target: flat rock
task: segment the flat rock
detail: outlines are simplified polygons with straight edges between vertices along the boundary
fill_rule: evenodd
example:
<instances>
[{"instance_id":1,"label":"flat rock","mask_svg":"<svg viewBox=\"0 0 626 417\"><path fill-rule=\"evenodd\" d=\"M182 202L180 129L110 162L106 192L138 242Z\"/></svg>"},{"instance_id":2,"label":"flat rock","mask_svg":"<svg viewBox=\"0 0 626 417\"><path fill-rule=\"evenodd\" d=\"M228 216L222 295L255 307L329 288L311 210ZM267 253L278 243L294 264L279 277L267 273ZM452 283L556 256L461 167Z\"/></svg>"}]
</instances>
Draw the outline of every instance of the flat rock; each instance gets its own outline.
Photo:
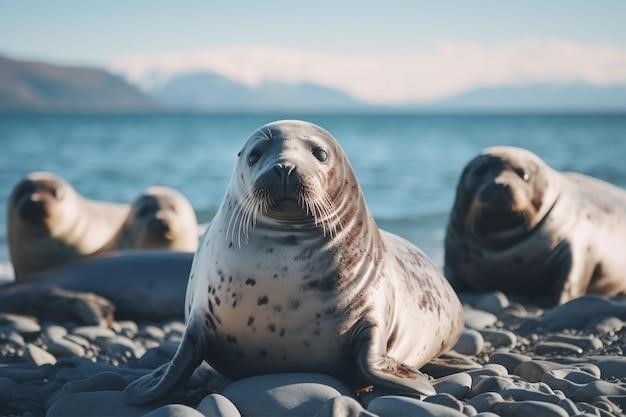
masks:
<instances>
[{"instance_id":1,"label":"flat rock","mask_svg":"<svg viewBox=\"0 0 626 417\"><path fill-rule=\"evenodd\" d=\"M72 334L82 337L88 340L93 342L99 339L115 338L117 334L110 329L97 326L80 326L72 329Z\"/></svg>"},{"instance_id":2,"label":"flat rock","mask_svg":"<svg viewBox=\"0 0 626 417\"><path fill-rule=\"evenodd\" d=\"M410 397L394 396L384 396L375 399L370 403L367 410L381 417L415 416L426 417L465 417L464 414L456 410L442 405L425 402Z\"/></svg>"},{"instance_id":3,"label":"flat rock","mask_svg":"<svg viewBox=\"0 0 626 417\"><path fill-rule=\"evenodd\" d=\"M473 379L477 377L482 375L491 376L508 376L508 371L504 366L496 364L492 364L490 363L479 369L469 371L465 372L470 375Z\"/></svg>"},{"instance_id":4,"label":"flat rock","mask_svg":"<svg viewBox=\"0 0 626 417\"><path fill-rule=\"evenodd\" d=\"M46 413L46 417L66 417L70 416L93 417L139 417L150 411L154 407L142 406L133 406L123 402L123 391L100 391L98 392L84 392L67 395L62 397L51 406Z\"/></svg>"},{"instance_id":5,"label":"flat rock","mask_svg":"<svg viewBox=\"0 0 626 417\"><path fill-rule=\"evenodd\" d=\"M472 397L467 403L472 406L480 413L491 409L492 405L498 402L503 402L503 397L499 393L495 392L486 392Z\"/></svg>"},{"instance_id":6,"label":"flat rock","mask_svg":"<svg viewBox=\"0 0 626 417\"><path fill-rule=\"evenodd\" d=\"M597 366L600 370L603 378L626 378L626 358L621 356L609 356L605 357L602 357L593 361L593 364Z\"/></svg>"},{"instance_id":7,"label":"flat rock","mask_svg":"<svg viewBox=\"0 0 626 417\"><path fill-rule=\"evenodd\" d=\"M463 404L463 411L462 409L463 414L469 417L472 417L477 415L478 414L476 410L473 406L465 404L464 406Z\"/></svg>"},{"instance_id":8,"label":"flat rock","mask_svg":"<svg viewBox=\"0 0 626 417\"><path fill-rule=\"evenodd\" d=\"M508 417L569 417L568 413L558 405L536 401L521 401L519 402L502 402L493 404L491 411L495 412L496 414Z\"/></svg>"},{"instance_id":9,"label":"flat rock","mask_svg":"<svg viewBox=\"0 0 626 417\"><path fill-rule=\"evenodd\" d=\"M143 417L204 417L204 415L195 409L181 404L171 404L159 408L143 415Z\"/></svg>"},{"instance_id":10,"label":"flat rock","mask_svg":"<svg viewBox=\"0 0 626 417\"><path fill-rule=\"evenodd\" d=\"M165 338L165 334L163 330L156 326L152 325L146 325L140 327L137 334L138 336L150 338L154 340L160 341Z\"/></svg>"},{"instance_id":11,"label":"flat rock","mask_svg":"<svg viewBox=\"0 0 626 417\"><path fill-rule=\"evenodd\" d=\"M626 395L626 388L623 387L616 384L605 381L595 381L578 388L572 395L567 397L576 402L593 402L598 398L604 396L622 396Z\"/></svg>"},{"instance_id":12,"label":"flat rock","mask_svg":"<svg viewBox=\"0 0 626 417\"><path fill-rule=\"evenodd\" d=\"M478 331L471 329L464 329L459 339L456 343L452 349L460 354L473 356L476 355L482 351L484 344L484 340L482 336Z\"/></svg>"},{"instance_id":13,"label":"flat rock","mask_svg":"<svg viewBox=\"0 0 626 417\"><path fill-rule=\"evenodd\" d=\"M472 308L464 304L464 314L465 326L472 329L482 329L488 326L493 325L497 321L497 317L494 314Z\"/></svg>"},{"instance_id":14,"label":"flat rock","mask_svg":"<svg viewBox=\"0 0 626 417\"><path fill-rule=\"evenodd\" d=\"M572 367L571 365L563 364L542 360L530 360L519 364L515 369L513 373L530 382L538 382L542 381L543 377L546 373L554 370L570 368Z\"/></svg>"},{"instance_id":15,"label":"flat rock","mask_svg":"<svg viewBox=\"0 0 626 417\"><path fill-rule=\"evenodd\" d=\"M126 380L119 374L111 372L102 372L89 377L85 379L67 382L63 387L64 394L68 394L81 392L104 391L122 391L127 385Z\"/></svg>"},{"instance_id":16,"label":"flat rock","mask_svg":"<svg viewBox=\"0 0 626 417\"><path fill-rule=\"evenodd\" d=\"M438 394L424 398L423 401L425 402L442 405L447 407L452 408L460 412L463 412L463 403L455 398L455 397L447 393Z\"/></svg>"},{"instance_id":17,"label":"flat rock","mask_svg":"<svg viewBox=\"0 0 626 417\"><path fill-rule=\"evenodd\" d=\"M0 326L8 325L14 330L22 335L28 335L39 334L42 330L40 325L37 322L37 321L28 317L14 314L4 313L0 313Z\"/></svg>"},{"instance_id":18,"label":"flat rock","mask_svg":"<svg viewBox=\"0 0 626 417\"><path fill-rule=\"evenodd\" d=\"M517 342L517 336L513 333L507 330L486 329L482 329L478 331L483 336L484 340L491 344L495 348L500 348L502 347L511 348L515 346Z\"/></svg>"},{"instance_id":19,"label":"flat rock","mask_svg":"<svg viewBox=\"0 0 626 417\"><path fill-rule=\"evenodd\" d=\"M613 334L619 331L624 327L624 323L622 319L615 317L606 317L606 318L595 320L588 325L587 330L592 332L596 334Z\"/></svg>"},{"instance_id":20,"label":"flat rock","mask_svg":"<svg viewBox=\"0 0 626 417\"><path fill-rule=\"evenodd\" d=\"M148 349L140 358L137 363L137 367L147 368L151 368L155 369L167 362L171 360L176 352L178 344L169 342L166 342L155 348Z\"/></svg>"},{"instance_id":21,"label":"flat rock","mask_svg":"<svg viewBox=\"0 0 626 417\"><path fill-rule=\"evenodd\" d=\"M494 292L478 293L460 293L459 297L464 304L468 304L477 309L485 311L493 314L497 314L502 310L510 305L510 301L506 295L499 291Z\"/></svg>"},{"instance_id":22,"label":"flat rock","mask_svg":"<svg viewBox=\"0 0 626 417\"><path fill-rule=\"evenodd\" d=\"M501 365L505 367L509 373L513 373L516 369L522 362L526 362L531 360L532 358L529 356L517 353L503 352L498 351L490 355L489 359L490 363L497 364Z\"/></svg>"},{"instance_id":23,"label":"flat rock","mask_svg":"<svg viewBox=\"0 0 626 417\"><path fill-rule=\"evenodd\" d=\"M500 393L504 399L512 399L516 401L538 401L551 403L556 404L562 399L558 395L546 393L535 390L525 388L521 388L516 386L511 386L503 389Z\"/></svg>"},{"instance_id":24,"label":"flat rock","mask_svg":"<svg viewBox=\"0 0 626 417\"><path fill-rule=\"evenodd\" d=\"M212 393L203 398L196 408L202 415L209 417L241 417L240 413L231 401L222 395L216 393Z\"/></svg>"},{"instance_id":25,"label":"flat rock","mask_svg":"<svg viewBox=\"0 0 626 417\"><path fill-rule=\"evenodd\" d=\"M582 371L578 369L556 369L550 372L553 377L567 380L577 384L586 384L597 381L598 378L586 372Z\"/></svg>"},{"instance_id":26,"label":"flat rock","mask_svg":"<svg viewBox=\"0 0 626 417\"><path fill-rule=\"evenodd\" d=\"M229 385L221 393L232 402L244 417L259 415L261 409L264 415L281 416L315 416L322 405L328 400L341 395L352 396L352 391L340 381L328 375L308 373L285 373L256 376L239 380Z\"/></svg>"},{"instance_id":27,"label":"flat rock","mask_svg":"<svg viewBox=\"0 0 626 417\"><path fill-rule=\"evenodd\" d=\"M59 339L67 335L67 331L64 327L57 325L52 324L50 325L46 325L43 330L43 335L49 339Z\"/></svg>"},{"instance_id":28,"label":"flat rock","mask_svg":"<svg viewBox=\"0 0 626 417\"><path fill-rule=\"evenodd\" d=\"M560 334L554 334L546 337L545 340L549 342L561 342L566 343L577 346L585 351L599 349L603 347L602 341L598 338L592 335L584 336L580 336Z\"/></svg>"},{"instance_id":29,"label":"flat rock","mask_svg":"<svg viewBox=\"0 0 626 417\"><path fill-rule=\"evenodd\" d=\"M331 399L325 402L320 409L316 417L377 417L376 415L364 409L360 403L351 397L344 396L340 396Z\"/></svg>"},{"instance_id":30,"label":"flat rock","mask_svg":"<svg viewBox=\"0 0 626 417\"><path fill-rule=\"evenodd\" d=\"M539 355L557 354L568 355L577 355L583 353L583 349L578 346L569 343L552 341L545 341L535 345L534 352Z\"/></svg>"},{"instance_id":31,"label":"flat rock","mask_svg":"<svg viewBox=\"0 0 626 417\"><path fill-rule=\"evenodd\" d=\"M457 373L439 379L433 382L433 386L438 394L446 393L458 399L464 399L469 394L472 384L472 377L466 373Z\"/></svg>"},{"instance_id":32,"label":"flat rock","mask_svg":"<svg viewBox=\"0 0 626 417\"><path fill-rule=\"evenodd\" d=\"M47 345L48 352L58 357L81 357L85 355L85 348L75 343L70 340L63 338L57 338L48 340Z\"/></svg>"},{"instance_id":33,"label":"flat rock","mask_svg":"<svg viewBox=\"0 0 626 417\"><path fill-rule=\"evenodd\" d=\"M555 331L565 329L578 329L583 330L599 318L605 318L614 317L620 320L626 319L626 304L621 303L602 296L593 294L589 294L582 297L574 299L551 310L545 313L539 323L542 328L548 331Z\"/></svg>"},{"instance_id":34,"label":"flat rock","mask_svg":"<svg viewBox=\"0 0 626 417\"><path fill-rule=\"evenodd\" d=\"M499 392L506 387L510 386L514 383L511 379L507 377L491 376L480 376L475 379L472 387L470 396L474 396L488 392Z\"/></svg>"},{"instance_id":35,"label":"flat rock","mask_svg":"<svg viewBox=\"0 0 626 417\"><path fill-rule=\"evenodd\" d=\"M52 355L38 346L28 343L25 348L25 357L29 360L34 364L38 366L49 364L52 365L56 363L56 358Z\"/></svg>"},{"instance_id":36,"label":"flat rock","mask_svg":"<svg viewBox=\"0 0 626 417\"><path fill-rule=\"evenodd\" d=\"M139 358L146 352L144 348L136 344L126 337L118 335L103 339L101 344L105 350L107 354L113 357Z\"/></svg>"}]
</instances>

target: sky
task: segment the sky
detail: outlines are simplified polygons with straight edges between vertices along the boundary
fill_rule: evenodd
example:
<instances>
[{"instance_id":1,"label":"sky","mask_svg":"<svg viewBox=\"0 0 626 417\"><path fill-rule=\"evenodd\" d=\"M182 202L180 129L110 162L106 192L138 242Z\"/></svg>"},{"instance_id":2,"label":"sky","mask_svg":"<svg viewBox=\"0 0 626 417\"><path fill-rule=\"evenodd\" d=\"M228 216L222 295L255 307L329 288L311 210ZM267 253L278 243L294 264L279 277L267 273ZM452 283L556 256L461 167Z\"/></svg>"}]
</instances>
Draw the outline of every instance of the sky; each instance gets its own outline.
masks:
<instances>
[{"instance_id":1,"label":"sky","mask_svg":"<svg viewBox=\"0 0 626 417\"><path fill-rule=\"evenodd\" d=\"M589 82L599 84L625 83L626 77L626 1L608 0L600 2L569 0L533 1L419 1L415 0L298 2L292 1L119 1L113 0L100 2L60 0L46 2L30 0L0 0L0 53L18 58L44 60L60 63L103 66L121 73L146 88L162 83L178 72L210 70L237 81L254 84L267 80L295 82L307 81L338 88L371 103L396 103L436 99L480 86L540 82Z\"/></svg>"}]
</instances>

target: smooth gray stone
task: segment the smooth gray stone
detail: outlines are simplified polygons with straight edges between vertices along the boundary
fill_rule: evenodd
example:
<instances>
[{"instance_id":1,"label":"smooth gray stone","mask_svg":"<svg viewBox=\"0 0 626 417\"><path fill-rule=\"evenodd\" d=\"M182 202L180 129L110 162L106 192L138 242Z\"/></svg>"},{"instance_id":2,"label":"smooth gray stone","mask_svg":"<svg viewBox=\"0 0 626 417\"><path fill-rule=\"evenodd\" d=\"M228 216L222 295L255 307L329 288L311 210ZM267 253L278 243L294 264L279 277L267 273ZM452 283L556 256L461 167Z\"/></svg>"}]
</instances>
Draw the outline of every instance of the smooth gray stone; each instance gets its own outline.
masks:
<instances>
[{"instance_id":1,"label":"smooth gray stone","mask_svg":"<svg viewBox=\"0 0 626 417\"><path fill-rule=\"evenodd\" d=\"M462 293L458 294L463 304L468 304L474 308L488 312L493 314L497 314L505 308L509 306L510 302L506 295L498 291L493 292Z\"/></svg>"},{"instance_id":2,"label":"smooth gray stone","mask_svg":"<svg viewBox=\"0 0 626 417\"><path fill-rule=\"evenodd\" d=\"M84 348L84 349L88 349L92 347L90 341L80 336L71 334L67 334L64 338Z\"/></svg>"},{"instance_id":3,"label":"smooth gray stone","mask_svg":"<svg viewBox=\"0 0 626 417\"><path fill-rule=\"evenodd\" d=\"M101 343L107 354L113 357L128 357L139 358L145 353L145 349L124 336L115 335L115 337L103 339Z\"/></svg>"},{"instance_id":4,"label":"smooth gray stone","mask_svg":"<svg viewBox=\"0 0 626 417\"><path fill-rule=\"evenodd\" d=\"M609 318L614 317L620 320L626 319L626 304L615 301L605 297L593 294L589 294L582 297L574 299L551 310L546 312L540 321L540 325L544 330L551 331L556 331L564 329L584 329L591 324L591 320L597 322L599 317ZM595 330L600 331L593 325L591 326Z\"/></svg>"},{"instance_id":5,"label":"smooth gray stone","mask_svg":"<svg viewBox=\"0 0 626 417\"><path fill-rule=\"evenodd\" d=\"M316 416L317 417L377 417L376 415L364 409L360 403L351 397L343 396L339 396L326 401L322 406Z\"/></svg>"},{"instance_id":6,"label":"smooth gray stone","mask_svg":"<svg viewBox=\"0 0 626 417\"><path fill-rule=\"evenodd\" d=\"M474 417L502 417L494 413L490 412L481 412L475 415L477 416Z\"/></svg>"},{"instance_id":7,"label":"smooth gray stone","mask_svg":"<svg viewBox=\"0 0 626 417\"><path fill-rule=\"evenodd\" d=\"M475 408L470 405L465 404L464 406L463 404L463 411L462 409L463 414L469 417L472 417L477 415L478 414Z\"/></svg>"},{"instance_id":8,"label":"smooth gray stone","mask_svg":"<svg viewBox=\"0 0 626 417\"><path fill-rule=\"evenodd\" d=\"M472 384L472 377L466 373L457 373L441 378L440 378L433 382L433 386L438 394L447 393L458 399L464 399L469 394Z\"/></svg>"},{"instance_id":9,"label":"smooth gray stone","mask_svg":"<svg viewBox=\"0 0 626 417\"><path fill-rule=\"evenodd\" d=\"M221 394L213 393L208 395L200 402L196 408L202 415L209 417L241 417L241 415L233 403Z\"/></svg>"},{"instance_id":10,"label":"smooth gray stone","mask_svg":"<svg viewBox=\"0 0 626 417\"><path fill-rule=\"evenodd\" d=\"M542 382L544 382L554 390L559 390L563 392L567 398L572 398L572 395L579 389L584 387L584 385L575 383L571 381L554 376L551 372L547 372L542 378Z\"/></svg>"},{"instance_id":11,"label":"smooth gray stone","mask_svg":"<svg viewBox=\"0 0 626 417\"><path fill-rule=\"evenodd\" d=\"M49 339L47 343L47 347L49 352L57 357L81 357L85 355L85 349L81 346L75 343L70 340L63 338L59 338L57 339Z\"/></svg>"},{"instance_id":12,"label":"smooth gray stone","mask_svg":"<svg viewBox=\"0 0 626 417\"><path fill-rule=\"evenodd\" d=\"M615 405L623 411L626 411L626 396L621 395L623 396L608 396L604 398L606 399Z\"/></svg>"},{"instance_id":13,"label":"smooth gray stone","mask_svg":"<svg viewBox=\"0 0 626 417\"><path fill-rule=\"evenodd\" d=\"M584 402L575 402L576 407L582 412L590 414L595 416L599 416L600 414L597 410L599 409L598 408L588 403Z\"/></svg>"},{"instance_id":14,"label":"smooth gray stone","mask_svg":"<svg viewBox=\"0 0 626 417\"><path fill-rule=\"evenodd\" d=\"M381 417L416 416L425 417L465 417L464 414L451 408L441 405L424 402L410 397L394 396L384 396L375 399L367 406L369 411Z\"/></svg>"},{"instance_id":15,"label":"smooth gray stone","mask_svg":"<svg viewBox=\"0 0 626 417\"><path fill-rule=\"evenodd\" d=\"M52 324L45 326L43 330L43 334L49 339L59 339L67 335L67 331L64 327L57 325Z\"/></svg>"},{"instance_id":16,"label":"smooth gray stone","mask_svg":"<svg viewBox=\"0 0 626 417\"><path fill-rule=\"evenodd\" d=\"M127 334L131 334L135 335L138 331L138 327L135 321L125 320L117 322L118 325L121 331Z\"/></svg>"},{"instance_id":17,"label":"smooth gray stone","mask_svg":"<svg viewBox=\"0 0 626 417\"><path fill-rule=\"evenodd\" d=\"M468 357L457 353L453 351L449 351L432 360L421 368L422 371L435 378L440 378L449 375L484 368L480 364L472 360Z\"/></svg>"},{"instance_id":18,"label":"smooth gray stone","mask_svg":"<svg viewBox=\"0 0 626 417\"><path fill-rule=\"evenodd\" d=\"M9 325L3 330L0 326L0 342L4 343L5 342L10 342L15 345L21 347L25 345L25 339Z\"/></svg>"},{"instance_id":19,"label":"smooth gray stone","mask_svg":"<svg viewBox=\"0 0 626 417\"><path fill-rule=\"evenodd\" d=\"M500 393L502 397L506 399L511 398L516 401L538 401L551 403L556 404L561 400L557 395L545 393L538 391L522 388L515 387L511 386L503 389Z\"/></svg>"},{"instance_id":20,"label":"smooth gray stone","mask_svg":"<svg viewBox=\"0 0 626 417\"><path fill-rule=\"evenodd\" d=\"M594 376L586 372L582 371L578 369L556 369L550 372L554 377L567 380L577 384L586 384L597 381L599 379Z\"/></svg>"},{"instance_id":21,"label":"smooth gray stone","mask_svg":"<svg viewBox=\"0 0 626 417\"><path fill-rule=\"evenodd\" d=\"M603 378L620 378L618 379L626 378L626 357L620 356L607 356L593 361L593 364L597 366L600 370Z\"/></svg>"},{"instance_id":22,"label":"smooth gray stone","mask_svg":"<svg viewBox=\"0 0 626 417\"><path fill-rule=\"evenodd\" d=\"M569 417L568 413L558 405L536 401L522 401L518 402L502 402L493 404L491 411L503 416L510 417Z\"/></svg>"},{"instance_id":23,"label":"smooth gray stone","mask_svg":"<svg viewBox=\"0 0 626 417\"><path fill-rule=\"evenodd\" d=\"M166 342L155 348L148 349L140 358L137 363L137 367L147 368L151 368L155 369L172 359L178 347L178 344L169 342Z\"/></svg>"},{"instance_id":24,"label":"smooth gray stone","mask_svg":"<svg viewBox=\"0 0 626 417\"><path fill-rule=\"evenodd\" d=\"M53 366L56 362L56 358L52 355L41 348L32 344L28 343L25 348L25 357L29 360L34 364L38 366L49 364Z\"/></svg>"},{"instance_id":25,"label":"smooth gray stone","mask_svg":"<svg viewBox=\"0 0 626 417\"><path fill-rule=\"evenodd\" d=\"M482 329L478 332L483 336L484 340L491 344L495 348L503 348L501 347L511 348L515 346L517 342L517 336L513 333L507 330L486 329Z\"/></svg>"},{"instance_id":26,"label":"smooth gray stone","mask_svg":"<svg viewBox=\"0 0 626 417\"><path fill-rule=\"evenodd\" d=\"M169 321L163 324L163 330L166 334L168 336L172 333L177 333L181 335L185 332L186 328L186 326L184 322L180 321L177 321L173 320L175 321Z\"/></svg>"},{"instance_id":27,"label":"smooth gray stone","mask_svg":"<svg viewBox=\"0 0 626 417\"><path fill-rule=\"evenodd\" d=\"M483 368L469 371L465 372L472 377L473 380L479 376L485 375L488 376L508 376L508 371L504 366L496 364L486 364Z\"/></svg>"},{"instance_id":28,"label":"smooth gray stone","mask_svg":"<svg viewBox=\"0 0 626 417\"><path fill-rule=\"evenodd\" d=\"M497 322L497 317L493 314L489 313L485 311L475 309L468 306L464 304L464 314L465 326L472 329L482 329L488 326L492 325Z\"/></svg>"},{"instance_id":29,"label":"smooth gray stone","mask_svg":"<svg viewBox=\"0 0 626 417\"><path fill-rule=\"evenodd\" d=\"M551 342L562 342L570 344L575 345L586 351L591 350L599 349L603 347L602 341L598 338L592 335L586 336L581 336L558 334L547 336L545 340Z\"/></svg>"},{"instance_id":30,"label":"smooth gray stone","mask_svg":"<svg viewBox=\"0 0 626 417\"><path fill-rule=\"evenodd\" d=\"M341 395L352 396L352 391L340 381L328 375L309 373L285 373L256 376L239 380L227 386L221 393L233 403L244 417L258 415L261 410L265 415L280 416L314 416L322 405L328 400Z\"/></svg>"},{"instance_id":31,"label":"smooth gray stone","mask_svg":"<svg viewBox=\"0 0 626 417\"><path fill-rule=\"evenodd\" d=\"M497 364L504 366L511 375L515 370L521 363L529 361L532 359L530 356L525 355L516 353L504 352L496 352L489 356L490 363Z\"/></svg>"},{"instance_id":32,"label":"smooth gray stone","mask_svg":"<svg viewBox=\"0 0 626 417\"><path fill-rule=\"evenodd\" d=\"M572 416L580 413L580 412L574 403L574 402L569 399L565 398L567 399L562 399L556 404L565 410L568 414L568 415Z\"/></svg>"},{"instance_id":33,"label":"smooth gray stone","mask_svg":"<svg viewBox=\"0 0 626 417\"><path fill-rule=\"evenodd\" d=\"M72 416L91 417L139 417L150 411L155 406L132 406L123 401L123 391L100 391L96 392L84 392L67 395L62 397L58 400L47 410L46 417L68 417Z\"/></svg>"},{"instance_id":34,"label":"smooth gray stone","mask_svg":"<svg viewBox=\"0 0 626 417\"><path fill-rule=\"evenodd\" d=\"M567 397L576 402L594 402L598 397L607 396L619 396L626 395L626 388L620 386L606 381L595 381L578 388L571 396Z\"/></svg>"},{"instance_id":35,"label":"smooth gray stone","mask_svg":"<svg viewBox=\"0 0 626 417\"><path fill-rule=\"evenodd\" d=\"M146 325L140 327L137 335L142 337L146 337L155 340L160 341L165 338L165 334L163 330L156 326L152 325Z\"/></svg>"},{"instance_id":36,"label":"smooth gray stone","mask_svg":"<svg viewBox=\"0 0 626 417\"><path fill-rule=\"evenodd\" d=\"M452 408L462 413L463 407L463 403L458 400L453 396L447 393L436 394L436 395L424 398L423 401L435 404L437 404Z\"/></svg>"},{"instance_id":37,"label":"smooth gray stone","mask_svg":"<svg viewBox=\"0 0 626 417\"><path fill-rule=\"evenodd\" d=\"M543 342L536 344L533 350L536 354L541 355L556 354L573 355L582 354L584 350L578 346L567 343L561 342Z\"/></svg>"},{"instance_id":38,"label":"smooth gray stone","mask_svg":"<svg viewBox=\"0 0 626 417\"><path fill-rule=\"evenodd\" d=\"M111 372L102 372L82 380L70 381L65 384L62 389L64 394L68 394L81 392L104 391L123 391L127 385L127 383L121 375Z\"/></svg>"},{"instance_id":39,"label":"smooth gray stone","mask_svg":"<svg viewBox=\"0 0 626 417\"><path fill-rule=\"evenodd\" d=\"M495 392L484 392L486 393L479 394L471 398L468 402L468 404L474 407L479 413L484 412L491 409L492 405L498 402L503 402L503 397L499 393Z\"/></svg>"},{"instance_id":40,"label":"smooth gray stone","mask_svg":"<svg viewBox=\"0 0 626 417\"><path fill-rule=\"evenodd\" d=\"M117 335L111 330L107 328L96 326L80 326L73 329L71 333L86 339L92 342L102 339L112 338Z\"/></svg>"},{"instance_id":41,"label":"smooth gray stone","mask_svg":"<svg viewBox=\"0 0 626 417\"><path fill-rule=\"evenodd\" d=\"M195 409L185 405L179 404L171 404L159 408L143 415L142 417L204 417L204 415Z\"/></svg>"},{"instance_id":42,"label":"smooth gray stone","mask_svg":"<svg viewBox=\"0 0 626 417\"><path fill-rule=\"evenodd\" d=\"M40 325L34 320L28 317L23 316L14 314L6 313L0 313L0 326L11 326L12 330L16 331L22 335L26 335L31 336L40 333L42 329Z\"/></svg>"},{"instance_id":43,"label":"smooth gray stone","mask_svg":"<svg viewBox=\"0 0 626 417\"><path fill-rule=\"evenodd\" d=\"M543 360L533 360L524 362L517 366L513 373L530 382L540 382L545 374L553 370L568 368L572 368L570 366Z\"/></svg>"},{"instance_id":44,"label":"smooth gray stone","mask_svg":"<svg viewBox=\"0 0 626 417\"><path fill-rule=\"evenodd\" d=\"M621 409L615 405L615 404L610 401L605 398L607 397L601 397L592 404L594 405L600 409L602 409L612 413L621 413Z\"/></svg>"},{"instance_id":45,"label":"smooth gray stone","mask_svg":"<svg viewBox=\"0 0 626 417\"><path fill-rule=\"evenodd\" d=\"M481 352L484 346L484 340L481 334L475 330L471 329L464 329L459 339L453 347L452 349L457 352L464 355L474 356Z\"/></svg>"},{"instance_id":46,"label":"smooth gray stone","mask_svg":"<svg viewBox=\"0 0 626 417\"><path fill-rule=\"evenodd\" d=\"M478 376L475 380L471 390L471 397L488 392L499 392L503 389L515 383L507 377L489 376Z\"/></svg>"}]
</instances>

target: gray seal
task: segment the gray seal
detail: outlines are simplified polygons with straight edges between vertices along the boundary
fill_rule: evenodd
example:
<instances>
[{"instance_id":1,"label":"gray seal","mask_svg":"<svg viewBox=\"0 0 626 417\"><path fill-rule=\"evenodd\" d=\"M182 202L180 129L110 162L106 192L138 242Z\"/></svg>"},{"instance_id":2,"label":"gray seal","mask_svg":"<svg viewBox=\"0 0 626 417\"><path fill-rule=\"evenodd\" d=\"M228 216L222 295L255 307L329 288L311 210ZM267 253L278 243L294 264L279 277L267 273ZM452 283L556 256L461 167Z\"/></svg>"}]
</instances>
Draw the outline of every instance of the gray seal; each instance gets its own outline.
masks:
<instances>
[{"instance_id":1,"label":"gray seal","mask_svg":"<svg viewBox=\"0 0 626 417\"><path fill-rule=\"evenodd\" d=\"M75 262L88 257L116 249L118 234L129 212L129 206L87 199L79 194L73 187L62 178L49 172L34 172L29 174L14 187L8 201L7 222L7 232L10 256L15 272L16 281L30 280L34 274Z\"/></svg>"},{"instance_id":2,"label":"gray seal","mask_svg":"<svg viewBox=\"0 0 626 417\"><path fill-rule=\"evenodd\" d=\"M606 182L576 173L561 173L551 168L536 155L526 150L512 147L487 148L466 166L460 178L445 238L445 273L458 291L484 291L499 290L535 304L546 305L559 304L588 293L597 293L612 296L625 293L626 249L626 192Z\"/></svg>"},{"instance_id":3,"label":"gray seal","mask_svg":"<svg viewBox=\"0 0 626 417\"><path fill-rule=\"evenodd\" d=\"M143 404L161 398L186 379L203 360L227 376L235 378L274 372L318 372L332 374L359 387L371 385L407 395L434 394L434 390L419 368L448 349L456 342L463 327L462 306L446 279L421 251L405 240L379 229L367 207L352 167L338 143L328 132L313 124L297 121L280 121L262 127L250 136L239 155L235 170L221 205L205 234L195 255L187 289L186 312L187 328L173 361L127 386L126 401Z\"/></svg>"}]
</instances>

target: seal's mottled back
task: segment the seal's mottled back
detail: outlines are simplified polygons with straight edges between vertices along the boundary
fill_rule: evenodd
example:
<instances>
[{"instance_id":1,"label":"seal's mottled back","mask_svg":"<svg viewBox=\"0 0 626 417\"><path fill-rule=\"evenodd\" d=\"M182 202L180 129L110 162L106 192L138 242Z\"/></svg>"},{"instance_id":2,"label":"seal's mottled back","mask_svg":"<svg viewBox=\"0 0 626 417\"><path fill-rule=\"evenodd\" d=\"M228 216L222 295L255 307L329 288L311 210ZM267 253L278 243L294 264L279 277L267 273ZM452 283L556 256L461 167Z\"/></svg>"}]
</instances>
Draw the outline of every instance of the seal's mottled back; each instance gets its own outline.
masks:
<instances>
[{"instance_id":1,"label":"seal's mottled back","mask_svg":"<svg viewBox=\"0 0 626 417\"><path fill-rule=\"evenodd\" d=\"M329 133L315 125L297 121L281 121L261 127L247 141L239 155L236 168L221 206L206 232L194 259L186 296L187 330L172 362L130 385L125 392L129 402L138 403L151 401L164 395L187 377L203 359L228 376L237 377L275 372L303 371L330 373L360 386L372 385L409 395L434 394L434 389L417 369L455 344L463 325L461 305L445 278L422 252L407 241L379 229L367 207L353 170L339 145Z\"/></svg>"},{"instance_id":2,"label":"seal's mottled back","mask_svg":"<svg viewBox=\"0 0 626 417\"><path fill-rule=\"evenodd\" d=\"M458 291L481 291L500 290L540 304L562 303L590 292L612 295L623 294L626 290L626 259L623 255L626 251L626 192L605 182L576 173L561 173L552 169L533 153L523 149L508 147L488 148L467 164L461 176L445 239L445 273Z\"/></svg>"}]
</instances>

